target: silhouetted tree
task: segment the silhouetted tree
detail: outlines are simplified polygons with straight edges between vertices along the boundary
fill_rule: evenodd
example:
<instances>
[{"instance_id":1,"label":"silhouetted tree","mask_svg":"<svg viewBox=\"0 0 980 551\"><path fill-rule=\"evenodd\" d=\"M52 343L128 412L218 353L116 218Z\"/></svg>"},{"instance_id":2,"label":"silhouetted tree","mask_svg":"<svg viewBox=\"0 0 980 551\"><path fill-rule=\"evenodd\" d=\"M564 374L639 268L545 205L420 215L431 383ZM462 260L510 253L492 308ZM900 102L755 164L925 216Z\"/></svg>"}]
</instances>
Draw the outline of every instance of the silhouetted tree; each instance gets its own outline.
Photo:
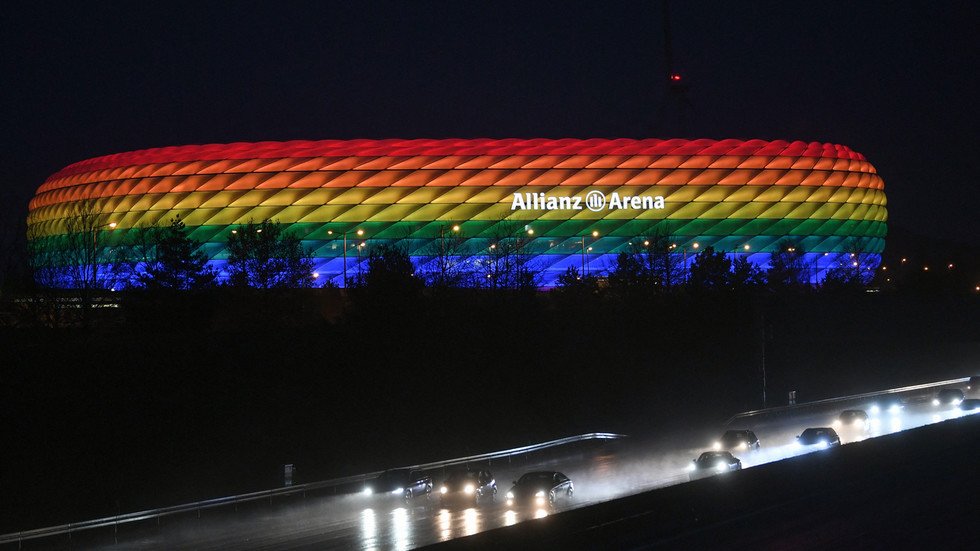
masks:
<instances>
[{"instance_id":1,"label":"silhouetted tree","mask_svg":"<svg viewBox=\"0 0 980 551\"><path fill-rule=\"evenodd\" d=\"M877 264L872 255L866 252L866 241L850 239L842 245L846 253L839 256L836 264L827 269L821 289L827 291L855 291L865 288L874 278Z\"/></svg>"},{"instance_id":2,"label":"silhouetted tree","mask_svg":"<svg viewBox=\"0 0 980 551\"><path fill-rule=\"evenodd\" d=\"M312 287L314 280L312 272L313 266L309 253L298 238L290 232L284 230L278 222L267 220L257 224L251 220L232 231L228 241L228 257L229 283L235 286L265 289L278 288L293 288Z\"/></svg>"},{"instance_id":3,"label":"silhouetted tree","mask_svg":"<svg viewBox=\"0 0 980 551\"><path fill-rule=\"evenodd\" d=\"M448 288L473 286L473 276L468 251L467 240L464 236L461 227L446 225L440 227L440 234L438 238L430 241L426 248L427 255L435 261L428 265L428 270L425 275L429 285L435 288Z\"/></svg>"},{"instance_id":4,"label":"silhouetted tree","mask_svg":"<svg viewBox=\"0 0 980 551\"><path fill-rule=\"evenodd\" d=\"M598 278L594 275L588 275L582 276L577 269L571 266L567 270L556 278L556 292L575 295L595 294L598 290Z\"/></svg>"},{"instance_id":5,"label":"silhouetted tree","mask_svg":"<svg viewBox=\"0 0 980 551\"><path fill-rule=\"evenodd\" d=\"M615 268L610 271L608 277L610 290L619 294L628 294L633 293L650 284L650 280L649 273L641 259L641 255L625 252L617 254Z\"/></svg>"},{"instance_id":6,"label":"silhouetted tree","mask_svg":"<svg viewBox=\"0 0 980 551\"><path fill-rule=\"evenodd\" d=\"M732 279L731 262L723 252L714 250L712 246L706 246L701 252L696 255L691 265L688 281L688 286L693 289L700 289L721 290L730 288Z\"/></svg>"},{"instance_id":7,"label":"silhouetted tree","mask_svg":"<svg viewBox=\"0 0 980 551\"><path fill-rule=\"evenodd\" d=\"M487 250L486 255L478 266L479 273L478 278L480 287L495 289L533 290L537 288L540 273L532 264L529 248L531 237L529 230L519 230L515 224L502 223L497 226Z\"/></svg>"},{"instance_id":8,"label":"silhouetted tree","mask_svg":"<svg viewBox=\"0 0 980 551\"><path fill-rule=\"evenodd\" d=\"M755 289L766 285L765 273L756 265L743 256L735 259L732 263L731 286L734 291L739 292Z\"/></svg>"},{"instance_id":9,"label":"silhouetted tree","mask_svg":"<svg viewBox=\"0 0 980 551\"><path fill-rule=\"evenodd\" d=\"M360 283L363 289L371 293L389 296L417 294L424 287L424 282L416 273L415 268L407 252L398 246L383 244L371 249L367 262L367 270Z\"/></svg>"},{"instance_id":10,"label":"silhouetted tree","mask_svg":"<svg viewBox=\"0 0 980 551\"><path fill-rule=\"evenodd\" d=\"M778 245L778 251L770 255L769 267L766 273L766 280L769 287L775 291L800 290L808 287L807 268L804 262L804 251L800 246L787 242L783 242Z\"/></svg>"},{"instance_id":11,"label":"silhouetted tree","mask_svg":"<svg viewBox=\"0 0 980 551\"><path fill-rule=\"evenodd\" d=\"M185 225L178 216L172 219L168 227L141 228L137 230L140 247L136 248L144 250L143 269L138 276L141 283L149 289L162 289L181 290L205 288L214 284L216 273L207 265L208 259L206 254L199 250L201 245L187 235Z\"/></svg>"},{"instance_id":12,"label":"silhouetted tree","mask_svg":"<svg viewBox=\"0 0 980 551\"><path fill-rule=\"evenodd\" d=\"M643 265L645 276L645 283L652 286L656 291L667 291L682 282L684 277L683 254L677 251L677 246L671 233L662 226L657 226L654 232L649 236L642 239L642 247L637 246L633 249L638 252Z\"/></svg>"}]
</instances>

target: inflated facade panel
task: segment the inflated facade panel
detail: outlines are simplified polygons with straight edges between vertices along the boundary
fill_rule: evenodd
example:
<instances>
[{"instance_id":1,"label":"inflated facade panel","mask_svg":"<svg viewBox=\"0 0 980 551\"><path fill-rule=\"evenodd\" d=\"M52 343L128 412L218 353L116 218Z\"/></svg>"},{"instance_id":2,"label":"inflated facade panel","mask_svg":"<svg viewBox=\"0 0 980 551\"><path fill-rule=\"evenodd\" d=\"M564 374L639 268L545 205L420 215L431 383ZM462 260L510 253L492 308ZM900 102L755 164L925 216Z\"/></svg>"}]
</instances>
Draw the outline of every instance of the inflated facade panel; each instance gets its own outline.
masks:
<instances>
[{"instance_id":1,"label":"inflated facade panel","mask_svg":"<svg viewBox=\"0 0 980 551\"><path fill-rule=\"evenodd\" d=\"M688 263L705 246L747 257L765 269L770 254L788 242L804 251L814 279L857 249L874 264L885 243L887 212L882 180L865 157L841 145L761 140L558 139L396 139L270 142L168 147L104 156L73 164L46 179L31 202L28 222L32 237L57 240L66 230L66 220L79 211L94 212L115 228L102 230L100 239L108 246L125 247L135 227L164 224L178 214L221 271L228 234L240 223L270 219L287 225L313 254L316 273L324 280L343 284L344 236L347 232L347 269L350 276L362 269L365 252L380 243L394 243L408 250L421 273L433 270L449 236L453 237L452 253L478 265L495 242L518 233L530 266L541 273L539 284L547 287L569 266L598 274L612 267L616 254L633 250L651 235L666 235ZM586 201L596 191L606 202L599 208Z\"/></svg>"}]
</instances>

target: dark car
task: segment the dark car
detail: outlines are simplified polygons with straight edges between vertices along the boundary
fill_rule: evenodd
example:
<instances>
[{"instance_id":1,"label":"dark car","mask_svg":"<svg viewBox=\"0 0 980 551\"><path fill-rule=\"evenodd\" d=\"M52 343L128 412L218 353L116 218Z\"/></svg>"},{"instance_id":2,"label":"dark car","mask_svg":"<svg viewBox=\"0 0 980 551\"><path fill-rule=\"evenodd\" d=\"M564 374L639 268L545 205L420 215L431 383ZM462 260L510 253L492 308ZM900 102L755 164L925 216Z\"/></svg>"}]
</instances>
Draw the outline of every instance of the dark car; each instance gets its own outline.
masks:
<instances>
[{"instance_id":1,"label":"dark car","mask_svg":"<svg viewBox=\"0 0 980 551\"><path fill-rule=\"evenodd\" d=\"M759 440L753 431L749 430L727 430L718 441L713 444L713 449L717 451L727 450L728 451L743 451L747 450L754 451L758 451L761 445Z\"/></svg>"},{"instance_id":2,"label":"dark car","mask_svg":"<svg viewBox=\"0 0 980 551\"><path fill-rule=\"evenodd\" d=\"M833 423L834 428L867 431L870 429L869 416L864 410L844 410Z\"/></svg>"},{"instance_id":3,"label":"dark car","mask_svg":"<svg viewBox=\"0 0 980 551\"><path fill-rule=\"evenodd\" d=\"M709 451L701 454L688 468L690 479L694 480L723 473L734 471L741 470L742 465L740 460L727 451Z\"/></svg>"},{"instance_id":4,"label":"dark car","mask_svg":"<svg viewBox=\"0 0 980 551\"><path fill-rule=\"evenodd\" d=\"M965 396L962 390L958 389L943 389L938 392L937 396L932 402L934 406L955 406L960 404L964 400Z\"/></svg>"},{"instance_id":5,"label":"dark car","mask_svg":"<svg viewBox=\"0 0 980 551\"><path fill-rule=\"evenodd\" d=\"M444 505L453 502L478 504L485 502L494 502L497 491L495 479L489 471L460 471L452 471L439 487L440 499Z\"/></svg>"},{"instance_id":6,"label":"dark car","mask_svg":"<svg viewBox=\"0 0 980 551\"><path fill-rule=\"evenodd\" d=\"M965 399L956 407L963 412L974 412L980 410L980 399Z\"/></svg>"},{"instance_id":7,"label":"dark car","mask_svg":"<svg viewBox=\"0 0 980 551\"><path fill-rule=\"evenodd\" d=\"M517 505L533 505L537 506L554 505L558 499L570 499L574 492L574 487L572 482L567 476L560 472L550 471L539 471L525 474L518 479L506 496L508 506Z\"/></svg>"},{"instance_id":8,"label":"dark car","mask_svg":"<svg viewBox=\"0 0 980 551\"><path fill-rule=\"evenodd\" d=\"M806 428L800 435L796 437L797 444L802 447L806 447L813 446L823 448L841 445L839 436L833 428L825 427L820 427L816 428Z\"/></svg>"},{"instance_id":9,"label":"dark car","mask_svg":"<svg viewBox=\"0 0 980 551\"><path fill-rule=\"evenodd\" d=\"M433 486L431 477L425 475L420 471L406 468L389 470L384 472L365 486L363 493L367 495L373 495L398 497L408 500L421 495L427 496L432 492Z\"/></svg>"},{"instance_id":10,"label":"dark car","mask_svg":"<svg viewBox=\"0 0 980 551\"><path fill-rule=\"evenodd\" d=\"M868 413L872 415L877 415L887 413L893 415L898 415L905 407L905 403L898 395L885 395L877 398L868 409Z\"/></svg>"}]
</instances>

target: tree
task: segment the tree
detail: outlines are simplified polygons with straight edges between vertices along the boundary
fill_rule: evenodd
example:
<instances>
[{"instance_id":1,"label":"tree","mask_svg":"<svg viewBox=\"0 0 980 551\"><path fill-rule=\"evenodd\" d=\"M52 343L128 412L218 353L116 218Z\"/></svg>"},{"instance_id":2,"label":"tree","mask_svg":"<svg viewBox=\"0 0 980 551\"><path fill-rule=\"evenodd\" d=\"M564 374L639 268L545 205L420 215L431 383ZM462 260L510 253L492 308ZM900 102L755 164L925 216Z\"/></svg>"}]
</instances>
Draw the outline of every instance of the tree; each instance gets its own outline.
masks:
<instances>
[{"instance_id":1,"label":"tree","mask_svg":"<svg viewBox=\"0 0 980 551\"><path fill-rule=\"evenodd\" d=\"M864 252L868 246L865 241L852 239L842 244L846 253L839 256L835 266L828 268L821 286L821 290L830 291L854 291L862 289L870 284L875 275L874 270L876 263L871 254Z\"/></svg>"},{"instance_id":2,"label":"tree","mask_svg":"<svg viewBox=\"0 0 980 551\"><path fill-rule=\"evenodd\" d=\"M760 268L743 256L737 258L732 262L731 285L732 289L737 292L744 291L763 286L766 284L765 274Z\"/></svg>"},{"instance_id":3,"label":"tree","mask_svg":"<svg viewBox=\"0 0 980 551\"><path fill-rule=\"evenodd\" d=\"M214 284L216 273L207 265L208 259L206 254L199 250L201 245L187 235L185 224L177 217L172 219L169 226L163 227L142 228L138 229L138 243L137 250L143 250L143 269L138 277L140 282L149 289L161 289L182 290L206 288Z\"/></svg>"},{"instance_id":4,"label":"tree","mask_svg":"<svg viewBox=\"0 0 980 551\"><path fill-rule=\"evenodd\" d=\"M644 268L647 284L651 284L657 291L667 291L682 282L684 277L683 255L677 252L677 246L668 228L658 225L650 236L642 239L643 248L638 248Z\"/></svg>"},{"instance_id":5,"label":"tree","mask_svg":"<svg viewBox=\"0 0 980 551\"><path fill-rule=\"evenodd\" d=\"M588 275L582 276L575 267L568 267L565 272L558 276L556 280L556 290L561 293L578 296L580 295L595 294L598 290L598 278L594 275Z\"/></svg>"},{"instance_id":6,"label":"tree","mask_svg":"<svg viewBox=\"0 0 980 551\"><path fill-rule=\"evenodd\" d=\"M458 225L451 226L440 226L440 234L438 239L430 241L426 248L428 256L433 258L435 262L429 264L430 268L425 275L430 286L442 289L468 286L472 284L473 274L471 269L469 255L467 249L467 241Z\"/></svg>"},{"instance_id":7,"label":"tree","mask_svg":"<svg viewBox=\"0 0 980 551\"><path fill-rule=\"evenodd\" d=\"M499 224L488 246L487 255L479 266L481 286L493 289L510 289L527 291L536 289L540 273L532 265L528 249L532 234L530 229L520 230L513 224Z\"/></svg>"},{"instance_id":8,"label":"tree","mask_svg":"<svg viewBox=\"0 0 980 551\"><path fill-rule=\"evenodd\" d=\"M626 294L633 292L645 286L649 283L649 273L638 254L624 252L617 255L615 268L608 275L610 289L615 292Z\"/></svg>"},{"instance_id":9,"label":"tree","mask_svg":"<svg viewBox=\"0 0 980 551\"><path fill-rule=\"evenodd\" d=\"M361 282L362 287L367 291L378 294L388 296L417 294L424 285L422 279L416 275L414 266L407 252L398 246L383 244L372 249L369 254L367 271Z\"/></svg>"},{"instance_id":10,"label":"tree","mask_svg":"<svg viewBox=\"0 0 980 551\"><path fill-rule=\"evenodd\" d=\"M275 221L266 220L257 224L251 220L233 230L228 241L228 259L229 281L234 286L266 289L311 287L314 280L312 271L313 265L310 254L295 235L283 229L282 225Z\"/></svg>"},{"instance_id":11,"label":"tree","mask_svg":"<svg viewBox=\"0 0 980 551\"><path fill-rule=\"evenodd\" d=\"M723 252L714 250L712 246L706 246L701 252L696 255L691 265L688 281L689 287L693 289L703 289L718 290L730 288L732 279L731 262Z\"/></svg>"},{"instance_id":12,"label":"tree","mask_svg":"<svg viewBox=\"0 0 980 551\"><path fill-rule=\"evenodd\" d=\"M766 279L770 288L776 291L791 290L799 290L809 286L809 280L804 260L804 252L802 248L789 242L781 242L778 246L778 252L770 255L769 267L766 273Z\"/></svg>"}]
</instances>

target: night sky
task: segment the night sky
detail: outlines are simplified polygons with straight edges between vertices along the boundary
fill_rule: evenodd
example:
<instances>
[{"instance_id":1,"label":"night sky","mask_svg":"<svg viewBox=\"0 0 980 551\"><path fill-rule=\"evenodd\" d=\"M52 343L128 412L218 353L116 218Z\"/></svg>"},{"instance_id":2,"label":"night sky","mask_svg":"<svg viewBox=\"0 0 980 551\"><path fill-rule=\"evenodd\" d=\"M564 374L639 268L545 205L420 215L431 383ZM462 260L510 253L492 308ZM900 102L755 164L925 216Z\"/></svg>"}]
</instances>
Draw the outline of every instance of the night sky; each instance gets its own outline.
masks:
<instances>
[{"instance_id":1,"label":"night sky","mask_svg":"<svg viewBox=\"0 0 980 551\"><path fill-rule=\"evenodd\" d=\"M972 242L980 232L977 92L979 11L975 2L904 3L864 2L798 3L672 2L670 8L675 68L689 85L689 107L665 101L664 39L661 2L513 2L405 2L390 3L243 2L148 5L142 2L5 3L0 15L3 115L1 213L8 225L26 217L28 199L45 177L68 164L94 156L156 146L242 141L343 138L482 137L683 137L783 139L842 143L866 155L885 180L891 221L915 232Z\"/></svg>"}]
</instances>

